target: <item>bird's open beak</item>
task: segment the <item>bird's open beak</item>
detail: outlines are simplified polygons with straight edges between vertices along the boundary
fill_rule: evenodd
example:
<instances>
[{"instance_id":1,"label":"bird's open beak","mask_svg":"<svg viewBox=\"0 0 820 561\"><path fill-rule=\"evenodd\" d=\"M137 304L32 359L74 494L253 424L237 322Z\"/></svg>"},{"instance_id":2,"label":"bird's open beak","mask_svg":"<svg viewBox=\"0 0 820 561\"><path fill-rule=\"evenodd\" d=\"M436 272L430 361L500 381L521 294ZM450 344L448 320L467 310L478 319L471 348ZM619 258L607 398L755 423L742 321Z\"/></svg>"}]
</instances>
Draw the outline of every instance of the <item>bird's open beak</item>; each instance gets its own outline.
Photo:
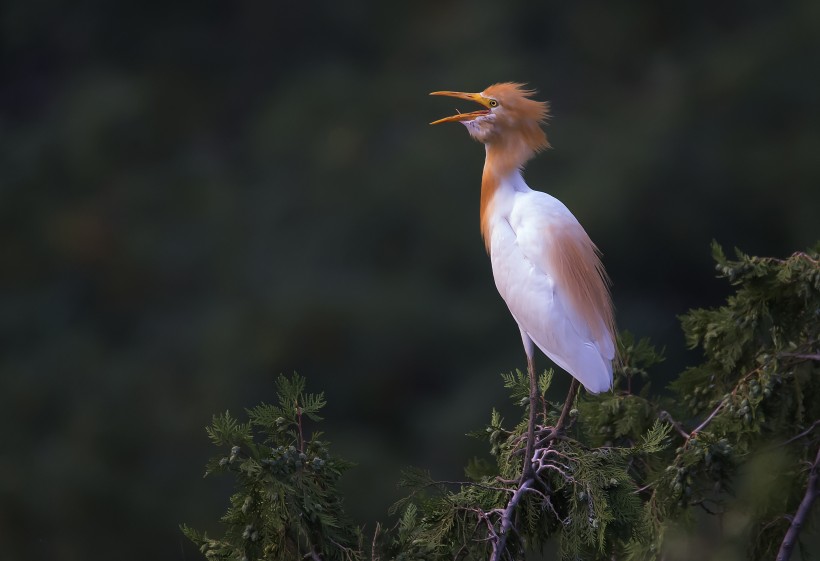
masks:
<instances>
[{"instance_id":1,"label":"bird's open beak","mask_svg":"<svg viewBox=\"0 0 820 561\"><path fill-rule=\"evenodd\" d=\"M430 123L432 125L448 122L458 122L470 120L489 114L490 110L489 100L478 93L468 93L449 91L435 91L428 95L454 97L468 100L476 102L486 107L486 109L465 113L458 113L455 115L443 118Z\"/></svg>"}]
</instances>

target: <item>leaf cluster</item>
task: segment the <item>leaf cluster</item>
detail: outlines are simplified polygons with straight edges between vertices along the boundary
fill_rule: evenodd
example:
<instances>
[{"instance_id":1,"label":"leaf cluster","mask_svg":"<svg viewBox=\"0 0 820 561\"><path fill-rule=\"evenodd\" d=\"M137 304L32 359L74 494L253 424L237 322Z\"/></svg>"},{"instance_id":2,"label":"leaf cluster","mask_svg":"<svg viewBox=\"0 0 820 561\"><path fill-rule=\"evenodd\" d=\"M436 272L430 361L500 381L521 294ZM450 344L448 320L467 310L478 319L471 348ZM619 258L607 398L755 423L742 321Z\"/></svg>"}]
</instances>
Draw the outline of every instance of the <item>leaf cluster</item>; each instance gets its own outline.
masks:
<instances>
[{"instance_id":1,"label":"leaf cluster","mask_svg":"<svg viewBox=\"0 0 820 561\"><path fill-rule=\"evenodd\" d=\"M728 259L720 246L712 244L717 273L735 286L735 291L720 308L692 310L680 319L689 347L702 349L704 362L685 371L670 385L676 398L678 417L692 428L689 437L682 442L673 461L681 476L673 483L685 504L714 504L712 510L721 512L728 508L742 508L749 516L749 559L774 559L793 514L805 490L808 470L820 445L820 431L815 431L820 419L820 246L780 259L749 256L736 249L736 259ZM771 486L747 483L763 474ZM743 484L736 498L721 492L735 490L735 483Z\"/></svg>"},{"instance_id":2,"label":"leaf cluster","mask_svg":"<svg viewBox=\"0 0 820 561\"><path fill-rule=\"evenodd\" d=\"M305 558L346 561L358 559L359 531L346 518L337 486L338 478L352 465L330 454L326 443L321 440L321 433L314 433L307 439L304 434L304 422L322 420L318 413L325 404L324 395L305 393L305 379L295 374L289 378L280 375L276 381L278 405L261 404L247 411L249 421L241 423L228 412L215 416L207 432L213 443L226 452L207 463L206 474L231 474L236 480L236 492L230 497L230 505L222 520L226 530L222 537L214 539L185 525L181 530L197 544L207 559L263 559L287 561Z\"/></svg>"}]
</instances>

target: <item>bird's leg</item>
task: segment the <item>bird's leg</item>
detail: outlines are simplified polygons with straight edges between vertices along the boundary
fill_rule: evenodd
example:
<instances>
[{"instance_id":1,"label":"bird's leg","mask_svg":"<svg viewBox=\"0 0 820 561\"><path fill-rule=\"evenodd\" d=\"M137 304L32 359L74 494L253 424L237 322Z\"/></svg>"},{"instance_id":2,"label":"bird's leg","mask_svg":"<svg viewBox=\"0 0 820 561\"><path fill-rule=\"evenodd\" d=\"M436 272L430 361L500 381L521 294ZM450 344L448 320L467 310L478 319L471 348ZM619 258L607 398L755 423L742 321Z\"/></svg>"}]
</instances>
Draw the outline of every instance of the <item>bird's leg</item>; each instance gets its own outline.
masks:
<instances>
[{"instance_id":1,"label":"bird's leg","mask_svg":"<svg viewBox=\"0 0 820 561\"><path fill-rule=\"evenodd\" d=\"M571 409L579 389L579 383L573 376L568 395L558 420L554 428L556 432L561 431L568 415Z\"/></svg>"},{"instance_id":2,"label":"bird's leg","mask_svg":"<svg viewBox=\"0 0 820 561\"><path fill-rule=\"evenodd\" d=\"M528 372L530 384L529 409L529 415L527 437L522 475L522 481L526 480L531 474L532 470L532 459L534 450L535 438L536 410L538 392L536 374L535 374L533 357L528 355L527 359L528 363Z\"/></svg>"},{"instance_id":3,"label":"bird's leg","mask_svg":"<svg viewBox=\"0 0 820 561\"><path fill-rule=\"evenodd\" d=\"M548 427L538 432L539 439L535 445L542 446L559 436L562 430L571 409L580 386L576 379L572 377L572 380L567 398L564 404L560 415L554 427Z\"/></svg>"}]
</instances>

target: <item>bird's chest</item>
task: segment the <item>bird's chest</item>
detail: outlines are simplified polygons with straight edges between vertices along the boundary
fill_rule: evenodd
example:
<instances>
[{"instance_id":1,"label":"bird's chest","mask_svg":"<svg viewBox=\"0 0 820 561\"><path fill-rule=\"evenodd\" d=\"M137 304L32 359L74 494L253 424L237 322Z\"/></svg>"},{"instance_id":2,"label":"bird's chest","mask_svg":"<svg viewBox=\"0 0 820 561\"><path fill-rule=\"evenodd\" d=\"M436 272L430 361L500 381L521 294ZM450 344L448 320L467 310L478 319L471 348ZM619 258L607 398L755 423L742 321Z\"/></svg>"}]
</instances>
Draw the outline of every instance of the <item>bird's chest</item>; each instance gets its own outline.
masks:
<instances>
[{"instance_id":1,"label":"bird's chest","mask_svg":"<svg viewBox=\"0 0 820 561\"><path fill-rule=\"evenodd\" d=\"M518 174L501 182L488 208L488 246L496 287L503 298L512 309L523 295L538 293L541 298L551 298L554 286L554 277L546 257L551 241L547 235L555 219L555 200L545 193L529 190Z\"/></svg>"},{"instance_id":2,"label":"bird's chest","mask_svg":"<svg viewBox=\"0 0 820 561\"><path fill-rule=\"evenodd\" d=\"M527 239L530 235L530 231L527 227L514 228L509 216L503 217L493 223L490 230L490 258L495 284L501 296L512 310L527 306L526 299L537 293L541 299L551 299L554 287L554 278L540 267L537 255L533 255Z\"/></svg>"}]
</instances>

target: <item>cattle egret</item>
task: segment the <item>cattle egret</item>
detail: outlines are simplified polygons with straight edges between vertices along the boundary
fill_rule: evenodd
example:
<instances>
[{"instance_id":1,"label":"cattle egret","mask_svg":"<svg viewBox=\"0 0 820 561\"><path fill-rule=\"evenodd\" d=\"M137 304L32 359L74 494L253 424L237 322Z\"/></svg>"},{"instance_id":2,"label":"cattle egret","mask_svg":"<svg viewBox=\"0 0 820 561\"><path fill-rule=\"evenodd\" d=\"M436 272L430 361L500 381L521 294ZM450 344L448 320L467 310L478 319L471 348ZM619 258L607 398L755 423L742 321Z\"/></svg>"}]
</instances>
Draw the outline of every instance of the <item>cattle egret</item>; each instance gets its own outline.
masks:
<instances>
[{"instance_id":1,"label":"cattle egret","mask_svg":"<svg viewBox=\"0 0 820 561\"><path fill-rule=\"evenodd\" d=\"M577 379L591 394L610 390L612 383L612 366L615 355L615 323L608 278L599 257L600 253L583 228L563 203L548 194L530 189L522 177L522 168L535 154L550 145L541 127L548 115L548 104L531 99L534 92L517 83L497 83L478 93L439 91L429 94L470 100L483 106L481 110L446 117L430 123L459 122L466 126L470 135L485 145L486 155L480 194L480 228L491 262L495 284L520 329L527 360L530 383L530 417L526 457L531 460L534 443L535 405L537 389L533 358L533 344L574 378L567 401L553 434L560 430L577 390ZM524 474L531 468L525 461Z\"/></svg>"}]
</instances>

